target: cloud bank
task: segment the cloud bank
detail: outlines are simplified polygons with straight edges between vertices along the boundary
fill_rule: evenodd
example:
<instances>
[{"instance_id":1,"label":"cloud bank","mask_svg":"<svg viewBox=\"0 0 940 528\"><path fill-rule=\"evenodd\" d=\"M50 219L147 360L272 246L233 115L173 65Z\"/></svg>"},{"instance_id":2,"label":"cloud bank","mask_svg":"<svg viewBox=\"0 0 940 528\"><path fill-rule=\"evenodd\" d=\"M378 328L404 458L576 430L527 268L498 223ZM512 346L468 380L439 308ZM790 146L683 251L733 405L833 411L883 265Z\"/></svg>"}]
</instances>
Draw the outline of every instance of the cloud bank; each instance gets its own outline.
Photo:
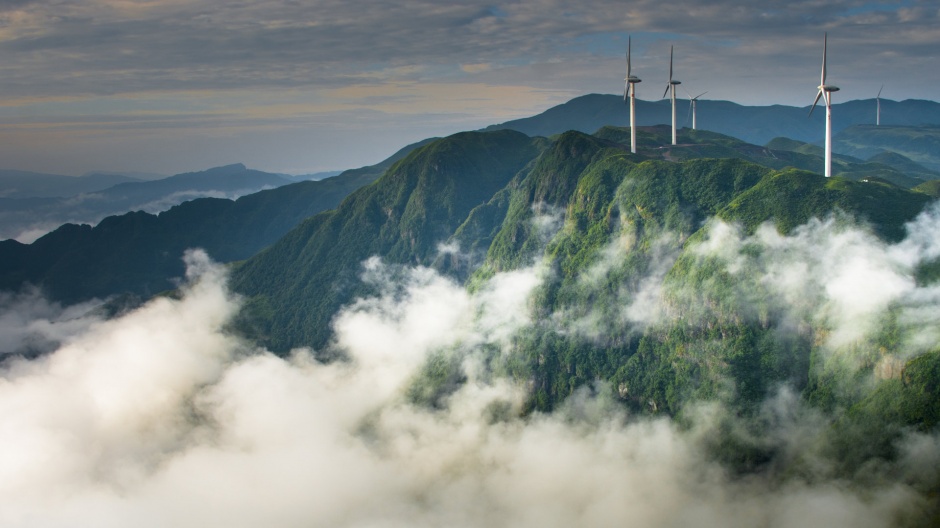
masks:
<instances>
[{"instance_id":1,"label":"cloud bank","mask_svg":"<svg viewBox=\"0 0 940 528\"><path fill-rule=\"evenodd\" d=\"M225 270L197 251L187 254L188 278L180 299L159 298L119 318L104 320L82 315L87 309L51 309L33 296L34 311L13 324L29 327L26 319L75 320L56 333L61 347L34 359L8 356L0 369L0 521L2 526L396 526L583 526L616 524L650 526L894 526L919 521L929 505L921 486L937 481L933 463L940 459L940 438L922 433L903 437L899 458L880 476L855 482L835 478L819 442L830 421L784 387L762 405L763 442L775 445L782 458L800 461L797 474L778 474L772 469L737 475L714 459L708 446L735 417L715 402L691 408L687 424L628 415L618 406L583 389L552 415L519 415L526 383L494 376L485 363L489 354L512 355L513 334L534 324L528 304L546 271L536 266L498 275L472 293L430 269L391 267L374 258L365 263L363 279L378 286L379 295L358 300L339 313L334 324L341 359L323 364L310 350L296 350L286 359L258 349L226 331L240 300L227 290ZM758 282L778 296L813 294L830 298L828 312L835 327L843 323L843 310L856 320L900 302L904 320L935 323L936 293L904 278L916 263L940 254L934 233L940 216L935 208L912 223L908 239L887 246L852 229L837 229L827 222L810 223L787 238L761 230L752 237L716 223L698 254L720 258L732 274L755 264L742 256L763 254ZM433 407L413 403L407 392L442 353L458 363L462 380ZM846 285L857 279L878 288L865 303L853 302L855 291ZM798 267L803 277L829 269L824 288L798 281ZM741 248L760 243L761 252ZM655 265L650 276L663 277Z\"/></svg>"}]
</instances>

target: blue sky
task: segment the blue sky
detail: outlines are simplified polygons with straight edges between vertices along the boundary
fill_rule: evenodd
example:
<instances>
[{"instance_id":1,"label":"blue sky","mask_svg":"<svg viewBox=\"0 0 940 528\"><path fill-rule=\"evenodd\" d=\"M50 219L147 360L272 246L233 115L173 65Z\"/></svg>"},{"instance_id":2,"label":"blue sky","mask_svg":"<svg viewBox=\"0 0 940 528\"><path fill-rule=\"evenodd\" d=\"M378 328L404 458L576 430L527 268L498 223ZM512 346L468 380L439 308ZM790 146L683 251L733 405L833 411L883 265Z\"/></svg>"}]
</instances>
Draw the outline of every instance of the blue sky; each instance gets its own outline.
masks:
<instances>
[{"instance_id":1,"label":"blue sky","mask_svg":"<svg viewBox=\"0 0 940 528\"><path fill-rule=\"evenodd\" d=\"M829 32L829 81L841 87L834 101L872 98L884 83L884 99L937 99L940 8L934 0L896 3L809 0L783 1L601 0L576 3L561 0L436 2L432 1L147 0L0 0L0 167L75 175L95 170L177 173L240 161L256 169L295 174L354 167L377 162L409 142L527 116L585 93L618 93L622 89L626 36L633 35L635 72L643 79L637 97L658 100L667 81L669 45L675 45L676 75L690 91L743 104L811 105L818 82L823 32Z\"/></svg>"}]
</instances>

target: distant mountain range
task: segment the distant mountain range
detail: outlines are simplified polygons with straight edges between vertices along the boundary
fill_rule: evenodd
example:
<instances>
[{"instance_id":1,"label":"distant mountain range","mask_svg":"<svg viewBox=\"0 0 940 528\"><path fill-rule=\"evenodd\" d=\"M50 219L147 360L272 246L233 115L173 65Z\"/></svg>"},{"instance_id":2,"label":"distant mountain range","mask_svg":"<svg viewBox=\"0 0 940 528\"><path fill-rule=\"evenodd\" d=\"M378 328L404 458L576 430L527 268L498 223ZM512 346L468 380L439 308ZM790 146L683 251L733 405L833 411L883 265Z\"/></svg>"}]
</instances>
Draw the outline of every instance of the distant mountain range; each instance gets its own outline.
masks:
<instances>
[{"instance_id":1,"label":"distant mountain range","mask_svg":"<svg viewBox=\"0 0 940 528\"><path fill-rule=\"evenodd\" d=\"M233 199L265 189L271 189L296 182L321 180L339 175L342 171L331 171L293 176L247 169L243 164L233 164L196 172L184 173L169 177L136 173L125 175L113 173L93 173L77 177L7 170L0 172L0 240L11 238L29 243L65 223L96 224L105 217L132 211L158 213L183 202L204 197Z\"/></svg>"},{"instance_id":2,"label":"distant mountain range","mask_svg":"<svg viewBox=\"0 0 940 528\"><path fill-rule=\"evenodd\" d=\"M379 164L346 171L336 177L294 183L247 195L237 199L201 198L188 201L157 214L138 211L107 217L96 226L65 224L28 245L10 239L0 242L0 290L16 290L25 282L41 285L52 298L67 302L126 293L146 298L175 286L172 279L184 272L180 256L185 249L203 247L217 260L228 262L247 258L278 239L307 217L336 206L351 192L375 180L394 162L421 143L408 146ZM238 186L257 179L268 181L265 174L235 165L148 183L157 186L157 194L174 188L173 184L191 179L210 186L233 175ZM145 195L151 188L125 187L108 191L110 196Z\"/></svg>"},{"instance_id":3,"label":"distant mountain range","mask_svg":"<svg viewBox=\"0 0 940 528\"><path fill-rule=\"evenodd\" d=\"M102 173L94 173L79 177L10 170L0 170L0 198L16 199L25 198L63 198L85 193L99 191L121 183L143 181L140 179L120 174Z\"/></svg>"},{"instance_id":4,"label":"distant mountain range","mask_svg":"<svg viewBox=\"0 0 940 528\"><path fill-rule=\"evenodd\" d=\"M105 217L130 211L160 212L185 201L201 197L233 198L292 183L297 181L286 176L247 169L243 164L234 164L204 171L181 174L156 180L142 181L119 175L94 174L81 177L75 177L22 173L0 173L0 206L0 239L13 238L29 241L67 222L95 224Z\"/></svg>"},{"instance_id":5,"label":"distant mountain range","mask_svg":"<svg viewBox=\"0 0 940 528\"><path fill-rule=\"evenodd\" d=\"M753 144L762 145L779 136L811 143L823 140L825 112L818 110L808 117L810 107L796 107L780 105L764 106L744 106L728 101L699 99L696 112L698 128L731 136ZM571 100L532 117L514 120L488 127L483 130L512 129L534 136L549 136L571 130L592 133L604 126L629 126L629 109L620 95L588 94ZM940 125L940 103L922 100L907 100L899 102L882 99L881 122L883 126L909 126ZM854 125L874 125L876 117L876 100L870 99L833 104L833 132L837 133ZM670 100L646 101L637 99L636 104L637 126L646 126L671 123L671 104ZM677 101L679 115L677 122L679 127L690 127L689 101Z\"/></svg>"}]
</instances>

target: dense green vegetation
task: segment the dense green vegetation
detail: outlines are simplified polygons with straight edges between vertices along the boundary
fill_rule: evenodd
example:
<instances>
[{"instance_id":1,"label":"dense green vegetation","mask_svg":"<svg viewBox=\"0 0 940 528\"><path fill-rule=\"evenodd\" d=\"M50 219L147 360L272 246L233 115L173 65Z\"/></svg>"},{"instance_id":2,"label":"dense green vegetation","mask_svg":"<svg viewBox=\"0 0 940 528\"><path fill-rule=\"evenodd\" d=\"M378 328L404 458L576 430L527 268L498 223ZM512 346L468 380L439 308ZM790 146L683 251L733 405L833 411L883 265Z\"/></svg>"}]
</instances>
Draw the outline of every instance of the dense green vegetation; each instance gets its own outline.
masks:
<instances>
[{"instance_id":1,"label":"dense green vegetation","mask_svg":"<svg viewBox=\"0 0 940 528\"><path fill-rule=\"evenodd\" d=\"M707 132L684 132L681 146L660 149L669 130L656 128L642 130L640 154L630 154L625 146L629 131L607 127L593 136L571 131L546 142L511 134L460 134L414 152L375 183L354 193L336 210L313 217L274 246L235 269L234 284L249 300L241 325L247 333L280 352L301 344L328 349L330 319L339 307L358 296L370 294L370 286L357 280L360 262L375 254L391 263L433 266L475 287L498 272L528 266L542 259L552 271L537 290L532 306L540 322L516 335L510 357L492 357L492 369L529 381L529 410L549 411L573 393L602 379L615 397L638 412L682 414L686 403L700 399L723 399L743 413L752 413L781 385L790 386L824 407L858 405L865 393L842 390L840 363L826 360L819 346L824 332L809 315L794 323L763 284L728 274L721 258L702 256L693 249L706 237L709 217L740 223L745 237L767 221L786 235L809 220L837 214L841 226L865 225L886 242L902 238L905 224L924 208L930 197L883 182L829 178L793 167L775 169L787 154ZM460 380L459 363L445 353L433 360L410 394L414 400L435 404ZM663 281L659 295L668 314L629 312L643 297L650 276ZM440 243L458 244L461 252L438 252ZM473 180L477 193L460 186Z\"/></svg>"},{"instance_id":2,"label":"dense green vegetation","mask_svg":"<svg viewBox=\"0 0 940 528\"><path fill-rule=\"evenodd\" d=\"M766 221L773 220L781 231L785 233L815 217L823 216L832 211L838 210L849 213L858 219L870 222L873 228L888 239L897 240L903 236L903 224L913 218L911 211L920 211L930 199L926 196L910 192L901 192L893 185L876 181L856 182L836 177L827 180L819 178L818 174L795 170L786 170L771 175L756 185L741 197L729 202L721 216L742 222L747 228L752 229Z\"/></svg>"}]
</instances>

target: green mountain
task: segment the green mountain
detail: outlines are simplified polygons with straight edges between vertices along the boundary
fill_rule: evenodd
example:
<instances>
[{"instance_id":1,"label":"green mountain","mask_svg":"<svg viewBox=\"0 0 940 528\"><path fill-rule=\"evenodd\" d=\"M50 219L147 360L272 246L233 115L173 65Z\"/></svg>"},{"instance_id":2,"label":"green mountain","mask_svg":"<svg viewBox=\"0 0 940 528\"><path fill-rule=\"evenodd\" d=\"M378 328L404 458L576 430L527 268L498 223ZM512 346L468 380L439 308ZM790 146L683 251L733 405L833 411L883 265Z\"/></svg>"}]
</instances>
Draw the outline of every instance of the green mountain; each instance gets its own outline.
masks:
<instances>
[{"instance_id":1,"label":"green mountain","mask_svg":"<svg viewBox=\"0 0 940 528\"><path fill-rule=\"evenodd\" d=\"M253 335L276 350L284 351L301 344L321 346L329 339L329 322L339 307L369 290L358 279L362 261L373 255L380 255L389 262L408 264L429 263L437 254L438 244L447 240L474 209L487 202L527 164L536 158L546 142L510 130L488 134L466 133L436 141L414 151L391 167L380 180L353 193L335 210L321 213L305 221L269 248L237 267L232 280L234 288L250 297L245 317Z\"/></svg>"},{"instance_id":2,"label":"green mountain","mask_svg":"<svg viewBox=\"0 0 940 528\"><path fill-rule=\"evenodd\" d=\"M569 225L583 214L583 234L580 230L564 254L578 257L576 263L588 262L613 228L596 223L601 219L612 225L616 197L625 185L652 186L632 208L685 238L695 233L704 219L714 215L744 222L750 228L771 219L784 231L837 209L871 222L878 233L891 240L901 236L903 224L923 208L929 197L880 182L855 182L842 178L824 179L799 167L819 164L818 158L759 147L711 132L683 130L678 147L667 146L667 129L654 127L641 130L638 155L624 151L628 130L606 127L593 136L569 131L550 142L504 131L497 133L465 133L429 144L397 163L380 180L350 195L337 209L312 217L263 252L240 265L233 274L234 287L250 299L249 316L256 337L280 352L301 345L324 347L329 340L328 322L337 308L365 291L356 279L360 263L374 254L394 263L433 265L460 278L517 267L543 251L554 257L555 245L545 249L530 221L540 207L565 211ZM438 253L439 244L458 242L463 250L477 253L482 264L457 262ZM573 208L584 192L591 196L591 209L582 213ZM574 276L583 266L554 261ZM798 201L787 201L786 196L800 196Z\"/></svg>"},{"instance_id":3,"label":"green mountain","mask_svg":"<svg viewBox=\"0 0 940 528\"><path fill-rule=\"evenodd\" d=\"M338 310L359 298L379 294L380 286L360 279L364 262L377 255L394 271L417 265L432 267L475 290L496 274L542 262L547 271L529 304L535 322L512 336L511 353L496 351L486 358L489 371L527 382L526 411L551 411L582 390L594 391L638 413L670 415L681 423L697 402L722 401L738 418L716 433L710 455L737 472L763 471L771 463L798 479L803 461L766 436L766 402L786 386L831 422L816 440L839 478L852 478L876 460L895 460L901 453L898 442L910 431L934 432L940 413L940 349L934 344L913 355L905 351L912 331L901 304L880 313L870 322L839 318L840 309L854 315L854 305L842 306L826 300L829 260L847 258L853 272L854 251L871 247L873 262L905 234L905 227L932 199L883 181L822 176L787 164L809 159L707 132L683 133L678 147L667 146L668 130L655 127L642 130L638 154L628 153L628 130L607 127L592 135L569 131L548 141L509 131L458 134L418 148L373 183L349 195L338 208L311 217L268 249L234 267L231 286L247 299L238 326L244 334L283 354L298 346L312 346L325 360L343 352L331 349L331 322ZM407 395L417 403L439 406L462 380L461 362L444 352L432 358ZM920 281L939 280L930 265L919 270ZM927 489L940 489L940 481L931 481ZM858 244L841 250L845 240Z\"/></svg>"}]
</instances>

